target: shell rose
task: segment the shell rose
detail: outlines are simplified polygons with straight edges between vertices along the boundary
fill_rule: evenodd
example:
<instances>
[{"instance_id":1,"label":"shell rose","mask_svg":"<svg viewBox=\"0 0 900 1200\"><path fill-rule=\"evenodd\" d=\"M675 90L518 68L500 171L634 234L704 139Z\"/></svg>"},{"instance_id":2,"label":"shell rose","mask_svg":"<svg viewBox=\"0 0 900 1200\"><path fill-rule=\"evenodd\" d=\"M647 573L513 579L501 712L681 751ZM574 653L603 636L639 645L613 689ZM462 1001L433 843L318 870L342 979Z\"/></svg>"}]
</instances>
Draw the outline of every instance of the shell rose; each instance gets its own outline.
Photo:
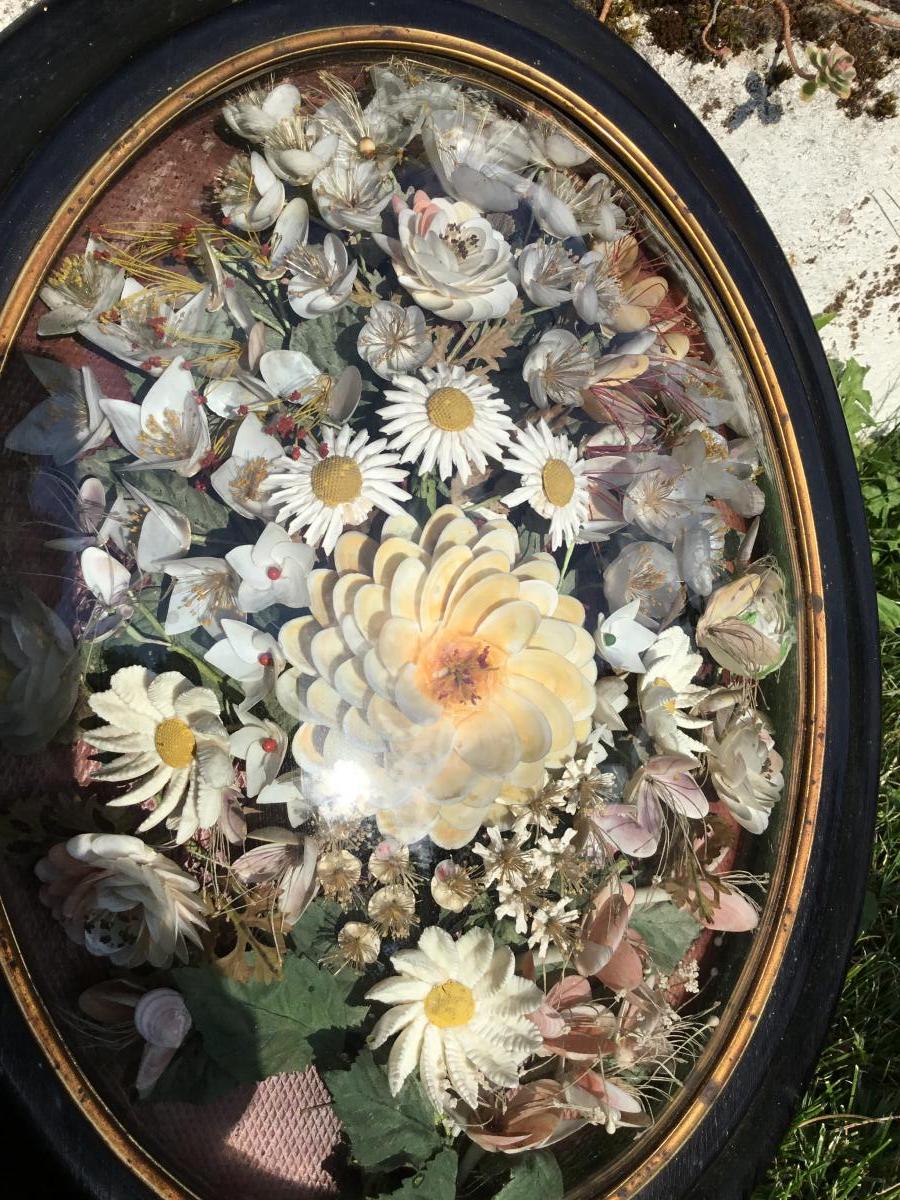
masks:
<instances>
[{"instance_id":1,"label":"shell rose","mask_svg":"<svg viewBox=\"0 0 900 1200\"><path fill-rule=\"evenodd\" d=\"M472 205L443 198L431 199L421 190L415 196L412 209L397 205L398 239L375 234L375 240L393 259L397 279L419 305L451 321L481 321L505 316L517 295L516 285L510 277L512 269L511 250L504 237L487 222Z\"/></svg>"},{"instance_id":2,"label":"shell rose","mask_svg":"<svg viewBox=\"0 0 900 1200\"><path fill-rule=\"evenodd\" d=\"M596 672L593 641L584 626L584 608L574 597L558 595L559 568L546 553L520 559L516 529L503 519L478 527L453 505L438 509L421 531L408 517L390 518L384 526L381 544L358 532L347 532L336 542L334 570L315 570L309 577L311 615L298 617L281 628L280 641L292 669L279 680L279 700L302 721L293 741L294 758L328 791L329 774L353 772L362 807L376 814L382 832L409 844L427 836L448 850L467 845L504 789L540 785L545 767L561 766L590 731Z\"/></svg>"}]
</instances>

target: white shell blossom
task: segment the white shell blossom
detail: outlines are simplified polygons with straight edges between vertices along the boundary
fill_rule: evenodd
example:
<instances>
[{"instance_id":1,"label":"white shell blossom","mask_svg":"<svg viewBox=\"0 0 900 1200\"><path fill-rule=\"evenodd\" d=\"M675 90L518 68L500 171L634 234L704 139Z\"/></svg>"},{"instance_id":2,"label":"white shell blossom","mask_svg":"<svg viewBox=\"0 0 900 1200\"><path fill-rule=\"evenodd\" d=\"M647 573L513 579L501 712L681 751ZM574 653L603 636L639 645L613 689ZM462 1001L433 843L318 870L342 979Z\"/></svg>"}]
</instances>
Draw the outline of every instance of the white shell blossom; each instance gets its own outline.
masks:
<instances>
[{"instance_id":1,"label":"white shell blossom","mask_svg":"<svg viewBox=\"0 0 900 1200\"><path fill-rule=\"evenodd\" d=\"M94 955L106 957L117 966L136 967L146 962L157 968L168 968L174 959L187 961L189 943L200 947L199 931L206 929L197 881L162 854L131 835L84 833L58 844L35 866L36 874L43 884L40 897L62 924L68 937Z\"/></svg>"},{"instance_id":2,"label":"white shell blossom","mask_svg":"<svg viewBox=\"0 0 900 1200\"><path fill-rule=\"evenodd\" d=\"M729 443L722 435L707 427L699 420L688 426L672 450L672 458L683 466L699 491L704 495L723 500L742 517L751 518L761 514L765 504L763 492L752 479L759 465L757 449L748 439L736 439Z\"/></svg>"},{"instance_id":3,"label":"white shell blossom","mask_svg":"<svg viewBox=\"0 0 900 1200\"><path fill-rule=\"evenodd\" d=\"M128 599L131 583L131 571L104 549L96 546L88 546L81 553L79 561L83 582L99 604L94 611L93 618L83 632L83 637L96 641L109 636L124 622L129 621L134 611Z\"/></svg>"},{"instance_id":4,"label":"white shell blossom","mask_svg":"<svg viewBox=\"0 0 900 1200\"><path fill-rule=\"evenodd\" d=\"M545 421L541 420L535 424L518 430L508 458L503 461L506 468L524 477L522 485L504 497L504 503L511 508L527 501L536 512L550 521L550 543L552 551L576 539L589 514L589 496L587 482L588 461L579 457L576 449L563 434L553 435Z\"/></svg>"},{"instance_id":5,"label":"white shell blossom","mask_svg":"<svg viewBox=\"0 0 900 1200\"><path fill-rule=\"evenodd\" d=\"M435 469L441 479L449 479L454 470L465 486L472 471L483 472L488 468L488 458L501 459L503 450L509 445L513 425L505 402L496 395L496 389L480 376L466 371L462 366L440 363L434 368L422 367L419 379L409 375L396 375L385 395L388 403L379 410L383 432L391 438L390 448L401 451L404 461L418 461L420 474Z\"/></svg>"},{"instance_id":6,"label":"white shell blossom","mask_svg":"<svg viewBox=\"0 0 900 1200\"><path fill-rule=\"evenodd\" d=\"M408 474L398 467L399 455L387 449L386 438L370 442L365 429L354 432L348 425L337 431L324 429L320 446L303 446L297 459L282 457L275 466L266 484L277 512L276 519L287 527L289 533L303 531L304 540L312 547L322 543L325 553L331 553L345 525L359 525L376 508L388 513L400 513L408 495L399 485Z\"/></svg>"},{"instance_id":7,"label":"white shell blossom","mask_svg":"<svg viewBox=\"0 0 900 1200\"><path fill-rule=\"evenodd\" d=\"M388 69L373 69L369 77L375 92L368 104L362 105L355 91L344 82L329 73L320 73L320 80L331 94L331 98L318 108L315 115L316 124L325 134L337 136L336 158L345 163L371 162L384 172L388 172L396 163L402 150L417 130L421 118L413 111L406 113L404 104L397 104L403 85Z\"/></svg>"},{"instance_id":8,"label":"white shell blossom","mask_svg":"<svg viewBox=\"0 0 900 1200\"><path fill-rule=\"evenodd\" d=\"M696 628L697 644L709 652L719 665L737 675L761 678L782 666L793 640L794 634L788 611L783 577L777 567L762 562L753 564L749 570L717 588L708 598Z\"/></svg>"},{"instance_id":9,"label":"white shell blossom","mask_svg":"<svg viewBox=\"0 0 900 1200\"><path fill-rule=\"evenodd\" d=\"M707 761L710 779L718 796L743 828L754 834L760 834L767 828L773 807L780 800L784 785L782 757L776 751L770 727L763 716L755 708L747 711L737 711L720 736L710 737Z\"/></svg>"},{"instance_id":10,"label":"white shell blossom","mask_svg":"<svg viewBox=\"0 0 900 1200\"><path fill-rule=\"evenodd\" d=\"M268 695L274 689L276 677L286 664L279 643L272 635L241 621L225 618L221 622L223 637L205 653L204 659L218 671L240 684L246 696L238 707L239 714L243 714Z\"/></svg>"},{"instance_id":11,"label":"white shell blossom","mask_svg":"<svg viewBox=\"0 0 900 1200\"><path fill-rule=\"evenodd\" d=\"M565 133L553 122L540 120L532 117L522 128L522 134L527 137L529 158L534 163L546 168L568 168L581 165L591 157L590 149L575 142L572 137Z\"/></svg>"},{"instance_id":12,"label":"white shell blossom","mask_svg":"<svg viewBox=\"0 0 900 1200\"><path fill-rule=\"evenodd\" d=\"M266 135L263 150L266 160L273 171L280 179L295 186L302 186L307 184L332 161L339 145L338 134L323 132L318 118L311 114L295 113L284 118L270 128Z\"/></svg>"},{"instance_id":13,"label":"white shell blossom","mask_svg":"<svg viewBox=\"0 0 900 1200\"><path fill-rule=\"evenodd\" d=\"M308 602L308 576L315 560L315 553L307 544L295 541L282 527L274 523L268 523L255 544L235 547L226 553L226 560L241 579L237 597L239 606L249 615L274 604L281 604L293 608L304 608Z\"/></svg>"},{"instance_id":14,"label":"white shell blossom","mask_svg":"<svg viewBox=\"0 0 900 1200\"><path fill-rule=\"evenodd\" d=\"M30 410L7 434L4 443L6 449L26 454L50 456L57 465L64 465L100 446L110 434L111 427L103 411L101 392L94 372L88 366L77 370L48 359L25 355L25 362L50 395Z\"/></svg>"},{"instance_id":15,"label":"white shell blossom","mask_svg":"<svg viewBox=\"0 0 900 1200\"><path fill-rule=\"evenodd\" d=\"M517 290L512 278L512 260L509 244L470 204L439 198L432 200L423 192L417 192L412 208L400 207L398 213L398 239L376 234L374 239L392 257L398 281L410 293L417 304L450 321L482 321L505 316L516 297Z\"/></svg>"},{"instance_id":16,"label":"white shell blossom","mask_svg":"<svg viewBox=\"0 0 900 1200\"><path fill-rule=\"evenodd\" d=\"M170 596L165 625L166 633L173 634L185 633L201 626L213 635L221 632L221 618L242 616L237 598L238 580L226 559L202 556L185 559L168 561L164 566L165 573L177 580Z\"/></svg>"},{"instance_id":17,"label":"white shell blossom","mask_svg":"<svg viewBox=\"0 0 900 1200\"><path fill-rule=\"evenodd\" d=\"M616 670L638 673L644 673L644 667L640 655L656 642L656 634L650 631L636 619L641 600L636 598L607 616L599 613L595 641L600 655Z\"/></svg>"},{"instance_id":18,"label":"white shell blossom","mask_svg":"<svg viewBox=\"0 0 900 1200\"><path fill-rule=\"evenodd\" d=\"M288 928L294 924L314 897L319 887L316 870L320 848L314 838L301 836L290 830L273 827L265 827L254 831L249 837L264 843L247 851L233 862L232 869L247 884L271 884L277 891L276 908Z\"/></svg>"},{"instance_id":19,"label":"white shell blossom","mask_svg":"<svg viewBox=\"0 0 900 1200\"><path fill-rule=\"evenodd\" d=\"M273 465L283 454L281 443L274 437L266 433L257 415L251 413L243 419L234 441L230 458L210 475L210 481L214 489L228 505L243 516L269 520L274 511L266 489Z\"/></svg>"},{"instance_id":20,"label":"white shell blossom","mask_svg":"<svg viewBox=\"0 0 900 1200\"><path fill-rule=\"evenodd\" d=\"M585 181L566 170L553 169L545 172L529 198L541 228L552 236L563 238L578 236L590 236L608 242L614 241L619 235L618 231L625 224L625 212L614 200L614 186L606 175L598 172Z\"/></svg>"},{"instance_id":21,"label":"white shell blossom","mask_svg":"<svg viewBox=\"0 0 900 1200\"><path fill-rule=\"evenodd\" d=\"M622 732L627 728L620 715L628 704L628 681L620 676L610 675L598 680L595 689L596 703L594 713L595 728L599 730L599 737L609 746L613 745L613 733Z\"/></svg>"},{"instance_id":22,"label":"white shell blossom","mask_svg":"<svg viewBox=\"0 0 900 1200\"><path fill-rule=\"evenodd\" d=\"M469 904L479 889L479 885L473 881L471 871L451 858L447 858L436 864L430 883L430 890L433 901L441 908L454 913L462 912Z\"/></svg>"},{"instance_id":23,"label":"white shell blossom","mask_svg":"<svg viewBox=\"0 0 900 1200\"><path fill-rule=\"evenodd\" d=\"M122 470L172 470L183 476L193 476L200 468L200 461L209 451L211 442L206 416L197 399L198 395L191 371L180 356L173 359L154 383L140 403L115 399L103 399L99 401L100 408L108 419L118 440L138 461L127 466Z\"/></svg>"},{"instance_id":24,"label":"white shell blossom","mask_svg":"<svg viewBox=\"0 0 900 1200\"><path fill-rule=\"evenodd\" d=\"M94 749L114 754L116 758L93 773L96 780L118 783L135 781L126 793L108 802L113 806L130 806L155 801L148 815L138 828L139 833L175 815L176 842L184 843L200 829L212 828L221 815L225 791L233 785L234 773L228 746L228 735L221 720L218 698L210 689L194 686L178 672L154 673L137 665L120 669L112 676L110 691L92 693L87 700L93 712L108 724L83 732L83 739Z\"/></svg>"},{"instance_id":25,"label":"white shell blossom","mask_svg":"<svg viewBox=\"0 0 900 1200\"><path fill-rule=\"evenodd\" d=\"M240 154L233 157L220 174L217 186L216 195L226 221L240 230L257 232L272 227L285 205L285 193L283 181L277 178L262 155L254 151L248 156Z\"/></svg>"},{"instance_id":26,"label":"white shell blossom","mask_svg":"<svg viewBox=\"0 0 900 1200\"><path fill-rule=\"evenodd\" d=\"M527 245L520 251L517 262L522 289L532 303L540 307L555 307L570 300L576 276L577 262L568 249L560 242L543 240L538 240Z\"/></svg>"},{"instance_id":27,"label":"white shell blossom","mask_svg":"<svg viewBox=\"0 0 900 1200\"><path fill-rule=\"evenodd\" d=\"M288 742L287 735L278 723L266 718L241 713L242 726L231 734L229 744L231 755L245 762L246 782L246 795L251 798L256 797L264 787L273 784L278 777L287 752Z\"/></svg>"},{"instance_id":28,"label":"white shell blossom","mask_svg":"<svg viewBox=\"0 0 900 1200\"><path fill-rule=\"evenodd\" d=\"M76 702L79 686L79 657L68 629L58 615L28 589L5 586L0 591L0 665L8 681L0 698L0 743L14 754L31 754L48 744L68 719Z\"/></svg>"},{"instance_id":29,"label":"white shell blossom","mask_svg":"<svg viewBox=\"0 0 900 1200\"><path fill-rule=\"evenodd\" d=\"M393 1006L378 1021L368 1041L376 1048L397 1034L386 1066L391 1093L396 1096L408 1076L418 1067L423 1089L436 1109L443 1110L448 1089L475 1108L480 1086L515 1087L523 1064L538 1051L544 1038L527 1015L537 1010L544 995L534 983L515 974L515 963L510 947L496 945L487 930L472 929L455 942L443 929L433 926L423 931L417 948L398 952L390 961L399 975L379 982L367 992L366 998Z\"/></svg>"},{"instance_id":30,"label":"white shell blossom","mask_svg":"<svg viewBox=\"0 0 900 1200\"><path fill-rule=\"evenodd\" d=\"M702 730L710 724L708 720L691 715L685 710L693 708L707 693L707 689L691 683L703 664L702 656L694 651L689 636L679 626L672 626L660 634L643 656L645 673L640 677L638 695L644 725L659 754L703 755L707 746L684 730Z\"/></svg>"},{"instance_id":31,"label":"white shell blossom","mask_svg":"<svg viewBox=\"0 0 900 1200\"><path fill-rule=\"evenodd\" d=\"M381 214L397 191L396 184L391 176L383 174L374 162L334 162L316 175L312 183L312 193L322 218L332 229L340 230L373 232L380 231L382 224Z\"/></svg>"},{"instance_id":32,"label":"white shell blossom","mask_svg":"<svg viewBox=\"0 0 900 1200\"><path fill-rule=\"evenodd\" d=\"M44 544L47 548L75 552L79 551L90 545L104 545L111 535L111 524L108 520L106 490L100 479L88 475L78 488L77 499L69 497L64 501L65 510L61 515L60 526L65 521L70 522L62 536L46 540Z\"/></svg>"},{"instance_id":33,"label":"white shell blossom","mask_svg":"<svg viewBox=\"0 0 900 1200\"><path fill-rule=\"evenodd\" d=\"M426 325L424 314L417 305L404 306L390 301L377 301L368 311L357 341L359 356L382 378L391 379L398 374L407 374L424 365L431 355L433 347L433 335Z\"/></svg>"},{"instance_id":34,"label":"white shell blossom","mask_svg":"<svg viewBox=\"0 0 900 1200\"><path fill-rule=\"evenodd\" d=\"M568 330L556 328L546 331L528 353L521 372L534 402L543 411L553 404L576 406L581 404L583 394L595 375L596 369L593 357L582 345L578 338Z\"/></svg>"},{"instance_id":35,"label":"white shell blossom","mask_svg":"<svg viewBox=\"0 0 900 1200\"><path fill-rule=\"evenodd\" d=\"M326 376L303 351L274 349L267 351L261 355L258 366L259 372L268 389L273 396L290 403L301 403L318 387L320 387Z\"/></svg>"},{"instance_id":36,"label":"white shell blossom","mask_svg":"<svg viewBox=\"0 0 900 1200\"><path fill-rule=\"evenodd\" d=\"M622 513L626 522L637 526L650 536L671 544L687 525L706 512L701 481L671 457L651 454L636 457L635 475L625 491L622 503Z\"/></svg>"},{"instance_id":37,"label":"white shell blossom","mask_svg":"<svg viewBox=\"0 0 900 1200\"><path fill-rule=\"evenodd\" d=\"M290 117L299 107L302 101L301 93L294 84L281 83L267 91L256 87L244 91L224 105L222 114L227 124L238 136L255 143L261 143L265 141L279 122Z\"/></svg>"},{"instance_id":38,"label":"white shell blossom","mask_svg":"<svg viewBox=\"0 0 900 1200\"><path fill-rule=\"evenodd\" d=\"M657 629L662 621L677 615L684 606L685 596L677 561L672 551L657 542L642 541L628 544L604 570L603 585L609 607L613 611L623 607L637 597L640 602L637 619L651 629Z\"/></svg>"},{"instance_id":39,"label":"white shell blossom","mask_svg":"<svg viewBox=\"0 0 900 1200\"><path fill-rule=\"evenodd\" d=\"M225 360L228 323L220 311L211 312L208 307L211 294L209 286L198 288L185 276L185 294L173 297L170 289L142 285L133 279L126 279L119 303L105 314L103 320L96 318L86 320L79 325L77 332L89 342L119 360L157 377L175 359L180 357L190 361L202 356L204 369L212 376Z\"/></svg>"},{"instance_id":40,"label":"white shell blossom","mask_svg":"<svg viewBox=\"0 0 900 1200\"><path fill-rule=\"evenodd\" d=\"M483 211L508 212L515 209L529 183L517 173L529 163L530 147L517 122L501 118L485 103L474 109L469 100L462 100L452 108L446 107L430 114L422 128L422 139L432 167L447 195Z\"/></svg>"},{"instance_id":41,"label":"white shell blossom","mask_svg":"<svg viewBox=\"0 0 900 1200\"><path fill-rule=\"evenodd\" d=\"M84 253L65 257L51 274L38 295L50 311L39 317L37 332L40 337L58 336L74 333L81 323L94 319L111 308L120 298L125 280L125 271L110 262L107 254L93 238L89 238Z\"/></svg>"},{"instance_id":42,"label":"white shell blossom","mask_svg":"<svg viewBox=\"0 0 900 1200\"><path fill-rule=\"evenodd\" d=\"M189 550L191 543L191 527L189 519L175 506L158 502L132 484L125 482L123 490L119 490L99 533L99 542L110 541L121 550L135 558L139 570L150 573L160 572L168 561L181 557Z\"/></svg>"},{"instance_id":43,"label":"white shell blossom","mask_svg":"<svg viewBox=\"0 0 900 1200\"><path fill-rule=\"evenodd\" d=\"M294 312L302 318L311 319L332 311L345 303L351 292L358 268L357 262L350 264L345 244L336 234L328 233L321 246L309 245L296 248L287 258L286 263L290 276L287 292L290 305Z\"/></svg>"},{"instance_id":44,"label":"white shell blossom","mask_svg":"<svg viewBox=\"0 0 900 1200\"><path fill-rule=\"evenodd\" d=\"M286 204L278 217L266 243L262 244L253 263L254 271L258 277L267 280L280 279L287 271L287 261L291 254L305 246L308 240L309 220L308 205L302 197L295 197ZM226 297L235 295L233 289L226 287ZM246 323L247 314L243 314Z\"/></svg>"}]
</instances>

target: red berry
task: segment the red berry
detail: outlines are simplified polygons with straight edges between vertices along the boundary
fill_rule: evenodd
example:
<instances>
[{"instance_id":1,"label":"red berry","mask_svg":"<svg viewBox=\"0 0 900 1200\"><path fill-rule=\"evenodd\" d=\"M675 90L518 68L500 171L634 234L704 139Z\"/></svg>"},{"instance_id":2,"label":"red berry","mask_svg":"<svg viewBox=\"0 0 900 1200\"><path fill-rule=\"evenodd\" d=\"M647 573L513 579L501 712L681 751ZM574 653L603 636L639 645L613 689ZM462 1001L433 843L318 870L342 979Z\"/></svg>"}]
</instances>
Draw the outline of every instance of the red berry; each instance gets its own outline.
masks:
<instances>
[{"instance_id":1,"label":"red berry","mask_svg":"<svg viewBox=\"0 0 900 1200\"><path fill-rule=\"evenodd\" d=\"M261 740L261 746L264 752L269 753L276 751L277 747L277 742L275 738L268 737Z\"/></svg>"},{"instance_id":2,"label":"red berry","mask_svg":"<svg viewBox=\"0 0 900 1200\"><path fill-rule=\"evenodd\" d=\"M296 445L290 449L290 455L292 459L297 460L301 457L301 448Z\"/></svg>"},{"instance_id":3,"label":"red berry","mask_svg":"<svg viewBox=\"0 0 900 1200\"><path fill-rule=\"evenodd\" d=\"M237 407L237 412L239 416L245 416L249 413L249 409L246 404L242 404Z\"/></svg>"},{"instance_id":4,"label":"red berry","mask_svg":"<svg viewBox=\"0 0 900 1200\"><path fill-rule=\"evenodd\" d=\"M318 445L318 450L320 457L324 459L328 456L329 452L329 448L327 443L323 442Z\"/></svg>"},{"instance_id":5,"label":"red berry","mask_svg":"<svg viewBox=\"0 0 900 1200\"><path fill-rule=\"evenodd\" d=\"M266 573L268 578L273 581L278 580L282 574L282 569L276 565L268 566Z\"/></svg>"},{"instance_id":6,"label":"red berry","mask_svg":"<svg viewBox=\"0 0 900 1200\"><path fill-rule=\"evenodd\" d=\"M263 652L258 655L258 660L259 664L265 667L268 667L272 665L274 660L272 654L268 652Z\"/></svg>"}]
</instances>

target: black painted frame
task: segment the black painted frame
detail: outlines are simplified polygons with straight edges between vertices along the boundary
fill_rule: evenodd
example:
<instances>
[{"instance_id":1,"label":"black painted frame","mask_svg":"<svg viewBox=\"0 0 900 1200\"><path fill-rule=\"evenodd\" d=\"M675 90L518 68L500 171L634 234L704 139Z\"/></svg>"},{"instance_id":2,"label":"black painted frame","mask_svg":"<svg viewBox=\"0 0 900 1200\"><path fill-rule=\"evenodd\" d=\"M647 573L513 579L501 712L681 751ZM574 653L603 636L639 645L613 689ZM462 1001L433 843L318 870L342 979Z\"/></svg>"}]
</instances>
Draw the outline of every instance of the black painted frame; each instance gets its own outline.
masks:
<instances>
[{"instance_id":1,"label":"black painted frame","mask_svg":"<svg viewBox=\"0 0 900 1200\"><path fill-rule=\"evenodd\" d=\"M842 982L862 903L874 822L879 750L879 683L877 626L868 539L853 456L830 372L804 300L780 249L749 192L700 123L647 64L597 22L558 0L334 0L311 9L299 0L46 0L0 39L0 104L8 117L0 147L0 301L4 300L35 240L82 171L169 89L246 47L302 30L373 22L427 28L491 46L541 69L607 114L663 172L704 227L736 284L759 330L786 399L808 478L823 568L828 664L828 722L821 802L805 889L785 960L747 1051L693 1136L640 1193L641 1200L737 1200L746 1197L777 1145L821 1048ZM144 1200L151 1194L108 1150L67 1097L30 1037L9 993L0 985L0 1102L10 1109L7 1123L36 1152L24 1158L33 1180L17 1197L55 1195Z\"/></svg>"}]
</instances>

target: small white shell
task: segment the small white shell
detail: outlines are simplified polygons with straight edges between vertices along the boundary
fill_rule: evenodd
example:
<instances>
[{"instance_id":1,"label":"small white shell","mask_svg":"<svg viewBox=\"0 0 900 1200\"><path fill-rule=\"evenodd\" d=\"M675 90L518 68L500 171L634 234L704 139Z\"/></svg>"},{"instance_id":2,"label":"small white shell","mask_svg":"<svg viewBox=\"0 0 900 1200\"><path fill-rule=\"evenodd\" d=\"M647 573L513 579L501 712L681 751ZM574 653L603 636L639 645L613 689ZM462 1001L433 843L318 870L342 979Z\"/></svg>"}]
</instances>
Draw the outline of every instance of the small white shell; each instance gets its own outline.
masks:
<instances>
[{"instance_id":1,"label":"small white shell","mask_svg":"<svg viewBox=\"0 0 900 1200\"><path fill-rule=\"evenodd\" d=\"M181 1045L190 1029L192 1023L190 1014L180 993L172 988L158 988L148 992L139 1000L134 1012L134 1024L138 1032L145 1041L154 1046L173 1049Z\"/></svg>"}]
</instances>

